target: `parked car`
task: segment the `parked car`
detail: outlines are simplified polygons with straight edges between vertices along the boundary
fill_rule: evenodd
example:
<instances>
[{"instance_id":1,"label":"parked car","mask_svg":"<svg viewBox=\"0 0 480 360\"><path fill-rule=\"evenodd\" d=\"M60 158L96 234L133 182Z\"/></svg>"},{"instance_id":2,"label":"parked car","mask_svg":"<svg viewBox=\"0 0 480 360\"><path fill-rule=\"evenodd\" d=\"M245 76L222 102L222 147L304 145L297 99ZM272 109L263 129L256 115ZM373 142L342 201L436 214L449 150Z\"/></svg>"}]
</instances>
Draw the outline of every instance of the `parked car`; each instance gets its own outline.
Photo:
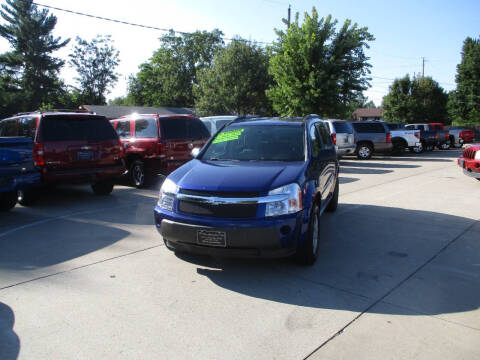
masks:
<instances>
[{"instance_id":1,"label":"parked car","mask_svg":"<svg viewBox=\"0 0 480 360\"><path fill-rule=\"evenodd\" d=\"M195 159L182 166L167 177L161 187L158 203L154 210L155 224L169 250L215 255L255 257L281 257L295 254L298 261L304 264L312 264L317 258L319 243L320 216L325 211L335 211L338 203L339 185L338 175L339 166L334 146L326 124L317 118L289 119L256 118L252 119L240 119L230 124L209 141Z\"/></svg>"},{"instance_id":2,"label":"parked car","mask_svg":"<svg viewBox=\"0 0 480 360\"><path fill-rule=\"evenodd\" d=\"M474 144L476 145L471 145L465 148L461 157L457 161L458 165L462 168L465 175L475 178L480 181L480 144Z\"/></svg>"},{"instance_id":3,"label":"parked car","mask_svg":"<svg viewBox=\"0 0 480 360\"><path fill-rule=\"evenodd\" d=\"M391 140L391 135L390 131L385 123L381 121L359 121L351 123L355 131L356 149L357 158L361 160L370 159L374 152L383 153L391 153L393 146Z\"/></svg>"},{"instance_id":4,"label":"parked car","mask_svg":"<svg viewBox=\"0 0 480 360\"><path fill-rule=\"evenodd\" d=\"M23 113L0 121L0 136L12 137L21 136L27 136L34 141L33 155L34 165L41 169L42 185L64 183L88 183L92 185L92 189L96 195L110 194L114 186L114 179L125 171L123 156L123 148L117 135L108 120L103 116L82 112L73 112L38 111L29 113ZM24 205L30 204L36 197L37 189L25 189L19 191L19 202Z\"/></svg>"},{"instance_id":5,"label":"parked car","mask_svg":"<svg viewBox=\"0 0 480 360\"><path fill-rule=\"evenodd\" d=\"M33 141L26 137L0 137L0 211L8 211L16 205L18 196L18 190L28 189L40 184L41 178L40 172L36 168L33 163Z\"/></svg>"},{"instance_id":6,"label":"parked car","mask_svg":"<svg viewBox=\"0 0 480 360\"><path fill-rule=\"evenodd\" d=\"M329 128L333 143L335 146L338 158L340 158L345 155L354 154L356 149L355 138L354 131L352 125L348 122L344 120L328 119L324 121L329 127Z\"/></svg>"},{"instance_id":7,"label":"parked car","mask_svg":"<svg viewBox=\"0 0 480 360\"><path fill-rule=\"evenodd\" d=\"M390 131L391 135L391 139L393 148L391 153L397 155L402 155L407 148L414 152L421 152L422 145L421 141L420 130L409 130L405 129L405 125L402 123L386 123L386 124Z\"/></svg>"},{"instance_id":8,"label":"parked car","mask_svg":"<svg viewBox=\"0 0 480 360\"><path fill-rule=\"evenodd\" d=\"M452 127L449 129L450 139L450 146L454 148L460 148L465 144L472 143L474 140L474 131L470 129L467 129L463 127Z\"/></svg>"},{"instance_id":9,"label":"parked car","mask_svg":"<svg viewBox=\"0 0 480 360\"><path fill-rule=\"evenodd\" d=\"M450 137L449 132L443 129L443 124L439 123L430 123L426 124L410 124L406 125L406 129L413 130L419 130L423 131L424 137L434 137L436 142L432 145L426 144L425 146L425 150L430 151L436 146L440 149L445 150L450 148Z\"/></svg>"},{"instance_id":10,"label":"parked car","mask_svg":"<svg viewBox=\"0 0 480 360\"><path fill-rule=\"evenodd\" d=\"M202 121L192 115L131 114L111 121L121 140L124 145L127 171L127 175L134 186L141 187L145 185L146 175L162 174L167 175L180 166L192 159L191 153L194 148L201 148L206 142L210 136L209 132Z\"/></svg>"},{"instance_id":11,"label":"parked car","mask_svg":"<svg viewBox=\"0 0 480 360\"><path fill-rule=\"evenodd\" d=\"M224 116L215 116L201 117L200 120L204 123L208 130L211 135L213 135L224 125L233 120L237 118L237 116L234 116L226 115Z\"/></svg>"}]
</instances>

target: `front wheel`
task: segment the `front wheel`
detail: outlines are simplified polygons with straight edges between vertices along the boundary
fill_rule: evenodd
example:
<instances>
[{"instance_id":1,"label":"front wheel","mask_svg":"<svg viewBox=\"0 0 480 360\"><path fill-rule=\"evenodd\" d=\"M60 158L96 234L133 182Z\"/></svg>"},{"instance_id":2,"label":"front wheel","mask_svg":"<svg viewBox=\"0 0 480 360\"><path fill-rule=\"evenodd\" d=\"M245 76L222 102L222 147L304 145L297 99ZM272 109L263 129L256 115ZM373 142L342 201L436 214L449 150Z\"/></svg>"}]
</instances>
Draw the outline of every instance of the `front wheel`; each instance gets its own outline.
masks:
<instances>
[{"instance_id":1,"label":"front wheel","mask_svg":"<svg viewBox=\"0 0 480 360\"><path fill-rule=\"evenodd\" d=\"M317 258L320 236L320 216L319 205L316 203L314 203L311 210L309 223L307 236L303 242L298 246L297 251L295 255L295 259L299 264L304 265L313 265Z\"/></svg>"},{"instance_id":2,"label":"front wheel","mask_svg":"<svg viewBox=\"0 0 480 360\"><path fill-rule=\"evenodd\" d=\"M0 193L0 211L8 211L15 207L17 200L18 195L16 191L12 191L10 192Z\"/></svg>"},{"instance_id":3,"label":"front wheel","mask_svg":"<svg viewBox=\"0 0 480 360\"><path fill-rule=\"evenodd\" d=\"M91 185L93 192L97 195L109 195L113 190L113 186L114 188L113 182L109 181L101 181Z\"/></svg>"}]
</instances>

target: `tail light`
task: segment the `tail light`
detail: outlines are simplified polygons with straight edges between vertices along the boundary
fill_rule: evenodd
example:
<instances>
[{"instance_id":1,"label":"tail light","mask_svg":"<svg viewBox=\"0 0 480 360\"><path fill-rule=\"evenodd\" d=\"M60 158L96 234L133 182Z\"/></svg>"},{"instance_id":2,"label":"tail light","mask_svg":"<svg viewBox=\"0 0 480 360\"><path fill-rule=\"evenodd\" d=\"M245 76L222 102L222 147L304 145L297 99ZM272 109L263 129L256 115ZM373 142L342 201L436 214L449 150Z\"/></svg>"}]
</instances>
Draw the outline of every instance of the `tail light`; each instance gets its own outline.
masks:
<instances>
[{"instance_id":1,"label":"tail light","mask_svg":"<svg viewBox=\"0 0 480 360\"><path fill-rule=\"evenodd\" d=\"M334 134L331 134L332 141L335 146L336 144L336 133L332 133Z\"/></svg>"},{"instance_id":2,"label":"tail light","mask_svg":"<svg viewBox=\"0 0 480 360\"><path fill-rule=\"evenodd\" d=\"M417 139L420 139L420 132L415 132L414 135Z\"/></svg>"},{"instance_id":3,"label":"tail light","mask_svg":"<svg viewBox=\"0 0 480 360\"><path fill-rule=\"evenodd\" d=\"M38 142L35 142L34 144L33 155L34 165L40 167L46 166L45 165L45 161L43 144Z\"/></svg>"},{"instance_id":4,"label":"tail light","mask_svg":"<svg viewBox=\"0 0 480 360\"><path fill-rule=\"evenodd\" d=\"M167 156L166 155L165 144L162 142L158 142L157 145L157 150L156 152L158 157L162 158Z\"/></svg>"},{"instance_id":5,"label":"tail light","mask_svg":"<svg viewBox=\"0 0 480 360\"><path fill-rule=\"evenodd\" d=\"M449 134L448 130L445 135L445 139L447 139L448 140L450 135Z\"/></svg>"},{"instance_id":6,"label":"tail light","mask_svg":"<svg viewBox=\"0 0 480 360\"><path fill-rule=\"evenodd\" d=\"M459 135L459 137L463 139L466 135L466 134L465 130L462 130Z\"/></svg>"},{"instance_id":7,"label":"tail light","mask_svg":"<svg viewBox=\"0 0 480 360\"><path fill-rule=\"evenodd\" d=\"M386 142L389 143L391 142L391 133L387 133L386 138Z\"/></svg>"}]
</instances>

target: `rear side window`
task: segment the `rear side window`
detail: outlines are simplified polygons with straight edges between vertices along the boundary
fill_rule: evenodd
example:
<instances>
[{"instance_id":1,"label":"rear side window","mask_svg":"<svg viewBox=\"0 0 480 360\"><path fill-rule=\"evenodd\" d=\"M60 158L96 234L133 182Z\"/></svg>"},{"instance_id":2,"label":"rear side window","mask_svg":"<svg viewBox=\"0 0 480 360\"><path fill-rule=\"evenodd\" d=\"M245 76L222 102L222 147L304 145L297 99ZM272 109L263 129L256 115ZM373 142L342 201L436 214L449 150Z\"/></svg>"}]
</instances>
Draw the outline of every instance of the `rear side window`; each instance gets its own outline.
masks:
<instances>
[{"instance_id":1,"label":"rear side window","mask_svg":"<svg viewBox=\"0 0 480 360\"><path fill-rule=\"evenodd\" d=\"M17 136L18 136L17 123L17 119L12 119L10 120L5 120L0 122L0 136L6 137Z\"/></svg>"},{"instance_id":2,"label":"rear side window","mask_svg":"<svg viewBox=\"0 0 480 360\"><path fill-rule=\"evenodd\" d=\"M36 126L36 118L21 118L20 120L19 118L18 128L18 132L19 136L25 136L31 138L32 140L35 138Z\"/></svg>"},{"instance_id":3,"label":"rear side window","mask_svg":"<svg viewBox=\"0 0 480 360\"><path fill-rule=\"evenodd\" d=\"M105 118L71 117L64 117L57 116L53 117L46 117L41 120L41 133L43 141L101 141L118 139L115 131L109 121Z\"/></svg>"},{"instance_id":4,"label":"rear side window","mask_svg":"<svg viewBox=\"0 0 480 360\"><path fill-rule=\"evenodd\" d=\"M163 131L163 138L168 139L191 139L195 140L209 138L210 134L208 130L202 121L198 119L190 118L167 118L161 120Z\"/></svg>"},{"instance_id":5,"label":"rear side window","mask_svg":"<svg viewBox=\"0 0 480 360\"><path fill-rule=\"evenodd\" d=\"M117 134L118 134L120 138L124 139L125 138L129 138L131 137L130 124L130 120L119 120L116 127Z\"/></svg>"},{"instance_id":6,"label":"rear side window","mask_svg":"<svg viewBox=\"0 0 480 360\"><path fill-rule=\"evenodd\" d=\"M346 133L351 134L353 133L353 129L351 125L347 122L335 122L333 123L335 131L335 132L340 134L341 133Z\"/></svg>"},{"instance_id":7,"label":"rear side window","mask_svg":"<svg viewBox=\"0 0 480 360\"><path fill-rule=\"evenodd\" d=\"M373 123L354 123L352 124L355 130L359 133L386 133L385 129L381 123L375 123L371 122Z\"/></svg>"},{"instance_id":8,"label":"rear side window","mask_svg":"<svg viewBox=\"0 0 480 360\"><path fill-rule=\"evenodd\" d=\"M140 119L135 119L135 137L142 138L156 138L158 137L157 130L157 126L156 119L154 118L144 118Z\"/></svg>"},{"instance_id":9,"label":"rear side window","mask_svg":"<svg viewBox=\"0 0 480 360\"><path fill-rule=\"evenodd\" d=\"M327 128L325 124L321 123L318 123L314 125L316 126L316 127L322 143L323 145L323 149L328 149L333 147L333 143L328 129Z\"/></svg>"}]
</instances>

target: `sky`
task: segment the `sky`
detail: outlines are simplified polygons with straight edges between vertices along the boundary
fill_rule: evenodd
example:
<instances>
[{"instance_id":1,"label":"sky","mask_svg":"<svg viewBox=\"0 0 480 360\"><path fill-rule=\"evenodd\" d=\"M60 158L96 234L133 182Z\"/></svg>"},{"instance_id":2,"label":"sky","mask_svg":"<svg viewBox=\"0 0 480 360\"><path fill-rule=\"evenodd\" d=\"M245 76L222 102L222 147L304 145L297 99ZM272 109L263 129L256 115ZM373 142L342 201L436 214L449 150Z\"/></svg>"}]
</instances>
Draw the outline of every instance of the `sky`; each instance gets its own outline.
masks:
<instances>
[{"instance_id":1,"label":"sky","mask_svg":"<svg viewBox=\"0 0 480 360\"><path fill-rule=\"evenodd\" d=\"M421 0L383 1L365 0L361 1L333 0L316 1L256 0L231 1L227 0L177 0L173 1L151 0L37 0L36 3L113 19L184 32L219 29L229 38L239 36L245 39L269 43L276 40L275 28L284 29L282 18L287 18L287 8L291 5L293 19L298 11L301 22L305 11L310 12L314 5L321 16L331 15L339 21L339 28L347 18L362 27L366 27L375 37L366 53L370 57L372 85L364 94L379 107L394 79L407 75L422 74L422 57L425 61L424 76L431 76L447 91L455 89L456 65L460 62L462 44L466 37L480 38L479 16L480 12L480 0ZM54 35L72 39L67 46L55 55L67 61L77 36L89 40L98 34L111 35L115 46L120 52L121 62L117 70L121 78L106 98L110 99L126 95L128 75L137 73L139 64L147 61L160 45L159 37L166 32L120 24L72 14L57 10L50 10L57 18ZM61 74L68 84L75 85L75 71L66 64ZM9 45L4 39L0 39L0 52L9 51ZM0 0L0 4L5 4L5 0Z\"/></svg>"}]
</instances>

